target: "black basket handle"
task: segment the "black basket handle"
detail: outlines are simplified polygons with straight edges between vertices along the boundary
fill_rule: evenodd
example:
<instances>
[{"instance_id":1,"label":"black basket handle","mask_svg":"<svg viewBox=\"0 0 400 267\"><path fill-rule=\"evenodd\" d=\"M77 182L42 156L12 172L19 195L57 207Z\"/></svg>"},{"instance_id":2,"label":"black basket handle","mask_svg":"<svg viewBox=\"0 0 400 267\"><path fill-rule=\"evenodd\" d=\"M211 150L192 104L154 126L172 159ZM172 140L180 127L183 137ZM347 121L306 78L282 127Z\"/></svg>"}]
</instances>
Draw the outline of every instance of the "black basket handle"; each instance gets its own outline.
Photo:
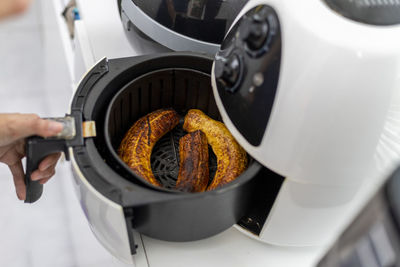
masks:
<instances>
[{"instance_id":1,"label":"black basket handle","mask_svg":"<svg viewBox=\"0 0 400 267\"><path fill-rule=\"evenodd\" d=\"M37 170L40 163L45 157L51 154L61 152L65 152L66 157L68 157L67 148L65 140L61 139L55 139L51 140L36 136L32 136L34 137L29 137L26 141L26 172L25 176L26 192L26 196L25 203L32 203L36 201L41 197L43 190L43 185L38 182L40 181L31 181L31 174L36 170Z\"/></svg>"},{"instance_id":2,"label":"black basket handle","mask_svg":"<svg viewBox=\"0 0 400 267\"><path fill-rule=\"evenodd\" d=\"M68 116L63 118L49 118L61 123L64 125L62 132L55 137L48 138L44 138L37 136L32 136L26 139L26 172L25 176L26 194L25 203L33 203L41 197L43 190L43 185L36 181L31 181L31 175L38 167L41 161L48 155L60 152L64 152L67 160L69 159L67 140L73 138L75 135L75 121L73 117Z\"/></svg>"}]
</instances>

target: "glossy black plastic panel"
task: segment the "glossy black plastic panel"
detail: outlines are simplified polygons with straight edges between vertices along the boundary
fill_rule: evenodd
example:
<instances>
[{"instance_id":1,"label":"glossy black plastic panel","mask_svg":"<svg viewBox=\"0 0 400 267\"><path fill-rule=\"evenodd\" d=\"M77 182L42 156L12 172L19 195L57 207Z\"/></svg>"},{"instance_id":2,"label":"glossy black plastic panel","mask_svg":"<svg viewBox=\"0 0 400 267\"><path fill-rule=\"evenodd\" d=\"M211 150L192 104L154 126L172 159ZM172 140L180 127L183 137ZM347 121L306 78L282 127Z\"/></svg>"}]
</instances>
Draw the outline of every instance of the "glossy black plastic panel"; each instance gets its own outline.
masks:
<instances>
[{"instance_id":1,"label":"glossy black plastic panel","mask_svg":"<svg viewBox=\"0 0 400 267\"><path fill-rule=\"evenodd\" d=\"M255 146L260 144L265 133L274 101L279 79L281 55L281 35L279 21L276 13L270 6L258 6L246 13L231 30L222 44L221 49L216 56L214 72L219 96L230 119L236 128L249 143Z\"/></svg>"},{"instance_id":2,"label":"glossy black plastic panel","mask_svg":"<svg viewBox=\"0 0 400 267\"><path fill-rule=\"evenodd\" d=\"M391 25L400 24L400 0L324 0L328 6L338 13L350 19L360 22L373 25Z\"/></svg>"},{"instance_id":3,"label":"glossy black plastic panel","mask_svg":"<svg viewBox=\"0 0 400 267\"><path fill-rule=\"evenodd\" d=\"M158 0L154 1L144 0L132 0L136 5L150 17L162 25L176 32L195 39L216 44L221 44L225 34L244 5L248 1L244 0Z\"/></svg>"}]
</instances>

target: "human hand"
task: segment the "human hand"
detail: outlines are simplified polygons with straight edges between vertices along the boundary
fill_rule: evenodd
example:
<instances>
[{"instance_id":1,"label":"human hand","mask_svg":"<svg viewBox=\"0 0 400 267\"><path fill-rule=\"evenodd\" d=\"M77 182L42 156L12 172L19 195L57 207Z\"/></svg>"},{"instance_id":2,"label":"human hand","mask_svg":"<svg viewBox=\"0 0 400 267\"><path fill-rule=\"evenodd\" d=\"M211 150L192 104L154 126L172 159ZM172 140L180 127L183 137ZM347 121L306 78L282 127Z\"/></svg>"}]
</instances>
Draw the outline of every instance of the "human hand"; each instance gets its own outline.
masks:
<instances>
[{"instance_id":1,"label":"human hand","mask_svg":"<svg viewBox=\"0 0 400 267\"><path fill-rule=\"evenodd\" d=\"M0 19L7 17L11 15L18 14L26 10L31 2L33 0L0 0Z\"/></svg>"},{"instance_id":2,"label":"human hand","mask_svg":"<svg viewBox=\"0 0 400 267\"><path fill-rule=\"evenodd\" d=\"M24 179L24 172L21 159L25 156L25 138L32 135L38 135L44 137L53 136L62 131L63 127L61 123L43 119L34 114L0 114L0 161L8 165L12 173L17 195L20 200L25 200L26 196L26 189ZM60 153L56 153L45 158L39 165L38 169L33 172L31 176L31 180L38 180L42 184L46 183L55 173L55 167L61 154Z\"/></svg>"}]
</instances>

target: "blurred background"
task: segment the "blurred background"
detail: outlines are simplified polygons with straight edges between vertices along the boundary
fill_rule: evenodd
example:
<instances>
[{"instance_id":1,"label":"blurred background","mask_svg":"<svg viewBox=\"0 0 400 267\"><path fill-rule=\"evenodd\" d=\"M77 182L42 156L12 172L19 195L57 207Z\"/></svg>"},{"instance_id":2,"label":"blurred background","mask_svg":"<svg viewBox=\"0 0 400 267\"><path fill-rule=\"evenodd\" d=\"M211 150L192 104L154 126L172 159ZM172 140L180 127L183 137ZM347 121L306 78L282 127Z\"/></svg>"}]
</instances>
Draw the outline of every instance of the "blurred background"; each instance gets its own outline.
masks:
<instances>
[{"instance_id":1,"label":"blurred background","mask_svg":"<svg viewBox=\"0 0 400 267\"><path fill-rule=\"evenodd\" d=\"M60 160L57 169L56 176L46 184L44 193L40 201L32 205L25 204L17 199L11 174L6 165L0 163L0 266L15 267L23 266L38 267L54 266L61 267L81 267L124 266L109 254L94 237L79 205L77 198L74 194L69 165ZM70 74L66 63L60 35L55 22L57 13L53 9L52 1L40 0L34 0L28 11L17 17L0 21L0 113L36 113L43 117L62 116L67 112L70 99L72 94Z\"/></svg>"}]
</instances>

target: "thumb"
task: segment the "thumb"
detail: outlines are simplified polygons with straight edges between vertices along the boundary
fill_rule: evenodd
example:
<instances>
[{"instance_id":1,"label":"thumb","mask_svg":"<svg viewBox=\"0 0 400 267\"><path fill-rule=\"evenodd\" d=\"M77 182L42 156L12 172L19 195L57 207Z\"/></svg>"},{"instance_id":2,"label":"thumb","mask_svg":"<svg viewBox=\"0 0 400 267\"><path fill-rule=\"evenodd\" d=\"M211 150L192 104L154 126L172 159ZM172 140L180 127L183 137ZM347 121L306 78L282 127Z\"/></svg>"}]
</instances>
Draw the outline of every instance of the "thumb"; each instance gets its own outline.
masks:
<instances>
[{"instance_id":1,"label":"thumb","mask_svg":"<svg viewBox=\"0 0 400 267\"><path fill-rule=\"evenodd\" d=\"M0 116L0 122L2 121L6 121L6 125L4 125L7 130L5 134L1 139L7 143L11 143L17 140L33 135L38 135L44 137L54 136L55 135L62 131L63 127L61 123L53 121L42 119L36 114L6 114ZM1 118L5 116L5 120Z\"/></svg>"}]
</instances>

